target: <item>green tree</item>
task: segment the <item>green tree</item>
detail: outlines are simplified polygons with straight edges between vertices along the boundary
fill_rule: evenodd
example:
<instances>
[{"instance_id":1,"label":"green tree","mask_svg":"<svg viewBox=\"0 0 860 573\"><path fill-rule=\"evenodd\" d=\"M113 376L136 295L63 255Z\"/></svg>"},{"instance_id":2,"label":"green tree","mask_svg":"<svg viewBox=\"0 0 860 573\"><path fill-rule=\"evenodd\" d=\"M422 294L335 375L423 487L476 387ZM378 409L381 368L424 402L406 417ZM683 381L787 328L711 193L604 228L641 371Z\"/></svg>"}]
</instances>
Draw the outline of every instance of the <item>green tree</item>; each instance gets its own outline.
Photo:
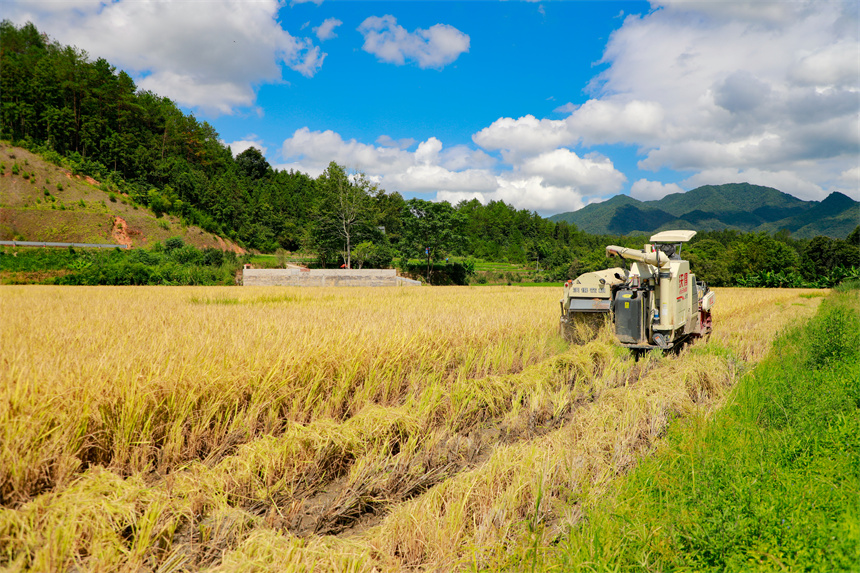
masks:
<instances>
[{"instance_id":1,"label":"green tree","mask_svg":"<svg viewBox=\"0 0 860 573\"><path fill-rule=\"evenodd\" d=\"M729 251L725 245L713 239L705 239L689 245L686 249L683 256L690 261L691 271L696 274L697 279L704 281L713 286L728 286L731 282L731 275L729 271Z\"/></svg>"},{"instance_id":2,"label":"green tree","mask_svg":"<svg viewBox=\"0 0 860 573\"><path fill-rule=\"evenodd\" d=\"M372 268L386 268L390 266L394 255L393 251L389 245L385 244L376 244L370 241L363 241L355 246L353 253L353 261L357 264L359 269L365 266Z\"/></svg>"},{"instance_id":3,"label":"green tree","mask_svg":"<svg viewBox=\"0 0 860 573\"><path fill-rule=\"evenodd\" d=\"M744 235L734 245L730 251L729 271L737 278L752 274L764 272L779 272L788 273L796 270L799 259L795 250L785 244L776 240L766 233L760 233Z\"/></svg>"},{"instance_id":4,"label":"green tree","mask_svg":"<svg viewBox=\"0 0 860 573\"><path fill-rule=\"evenodd\" d=\"M260 151L256 147L251 147L240 153L236 158L236 162L237 166L242 173L248 177L255 180L261 179L271 172L271 167Z\"/></svg>"},{"instance_id":5,"label":"green tree","mask_svg":"<svg viewBox=\"0 0 860 573\"><path fill-rule=\"evenodd\" d=\"M401 246L402 253L407 257L425 258L427 262L427 274L429 279L431 261L440 260L455 247L459 237L458 232L461 220L457 213L448 202L440 202L436 203L419 199L411 199L405 202L403 213L403 222L404 236Z\"/></svg>"},{"instance_id":6,"label":"green tree","mask_svg":"<svg viewBox=\"0 0 860 573\"><path fill-rule=\"evenodd\" d=\"M803 252L801 271L804 277L808 280L816 281L824 277L837 268L848 268L860 266L860 248L847 240L833 239L823 236L818 236L810 240Z\"/></svg>"},{"instance_id":7,"label":"green tree","mask_svg":"<svg viewBox=\"0 0 860 573\"><path fill-rule=\"evenodd\" d=\"M317 210L316 244L319 252L331 253L333 244L337 244L341 250L346 268L352 268L352 250L355 243L368 233L374 219L373 204L370 199L370 194L378 190L362 173L356 173L351 176L337 163L331 162L318 180L318 187L323 198Z\"/></svg>"},{"instance_id":8,"label":"green tree","mask_svg":"<svg viewBox=\"0 0 860 573\"><path fill-rule=\"evenodd\" d=\"M541 267L541 261L545 261L554 252L553 245L547 239L539 238L531 239L526 242L526 249L529 259L530 260L535 261L535 270L539 271Z\"/></svg>"}]
</instances>

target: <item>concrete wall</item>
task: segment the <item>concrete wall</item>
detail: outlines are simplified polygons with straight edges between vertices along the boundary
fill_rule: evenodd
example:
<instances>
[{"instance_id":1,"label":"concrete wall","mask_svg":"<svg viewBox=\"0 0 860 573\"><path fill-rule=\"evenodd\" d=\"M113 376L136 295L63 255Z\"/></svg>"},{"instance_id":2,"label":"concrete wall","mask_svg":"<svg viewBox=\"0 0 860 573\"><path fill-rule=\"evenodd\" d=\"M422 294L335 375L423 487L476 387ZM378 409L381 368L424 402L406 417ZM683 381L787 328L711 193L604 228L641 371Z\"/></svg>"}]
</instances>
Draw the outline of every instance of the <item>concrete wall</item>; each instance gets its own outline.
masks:
<instances>
[{"instance_id":1,"label":"concrete wall","mask_svg":"<svg viewBox=\"0 0 860 573\"><path fill-rule=\"evenodd\" d=\"M328 286L405 286L420 285L420 282L397 276L395 269L313 269L309 270L299 269L251 269L245 268L243 272L243 286L313 286L317 287Z\"/></svg>"}]
</instances>

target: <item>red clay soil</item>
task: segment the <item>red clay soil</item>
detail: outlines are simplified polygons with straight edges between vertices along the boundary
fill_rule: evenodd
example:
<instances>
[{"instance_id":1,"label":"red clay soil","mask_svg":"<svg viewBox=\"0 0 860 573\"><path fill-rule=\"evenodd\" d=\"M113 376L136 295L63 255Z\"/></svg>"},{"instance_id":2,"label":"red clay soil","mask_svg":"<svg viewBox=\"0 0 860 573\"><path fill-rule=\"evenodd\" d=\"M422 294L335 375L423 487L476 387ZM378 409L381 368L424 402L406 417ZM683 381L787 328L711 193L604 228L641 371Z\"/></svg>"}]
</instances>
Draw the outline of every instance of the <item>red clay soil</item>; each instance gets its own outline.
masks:
<instances>
[{"instance_id":1,"label":"red clay soil","mask_svg":"<svg viewBox=\"0 0 860 573\"><path fill-rule=\"evenodd\" d=\"M73 176L70 172L64 169L60 169L70 181L74 177L80 180L84 180L89 184L97 187L101 184L90 176L85 176L77 175Z\"/></svg>"},{"instance_id":2,"label":"red clay soil","mask_svg":"<svg viewBox=\"0 0 860 573\"><path fill-rule=\"evenodd\" d=\"M217 240L219 248L224 251L231 251L237 254L242 255L246 254L246 250L235 244L231 242L226 241L221 237L216 235L215 238Z\"/></svg>"},{"instance_id":3,"label":"red clay soil","mask_svg":"<svg viewBox=\"0 0 860 573\"><path fill-rule=\"evenodd\" d=\"M111 234L116 243L124 245L128 248L132 248L132 240L129 234L129 230L127 222L122 217L116 216L114 220L113 228Z\"/></svg>"}]
</instances>

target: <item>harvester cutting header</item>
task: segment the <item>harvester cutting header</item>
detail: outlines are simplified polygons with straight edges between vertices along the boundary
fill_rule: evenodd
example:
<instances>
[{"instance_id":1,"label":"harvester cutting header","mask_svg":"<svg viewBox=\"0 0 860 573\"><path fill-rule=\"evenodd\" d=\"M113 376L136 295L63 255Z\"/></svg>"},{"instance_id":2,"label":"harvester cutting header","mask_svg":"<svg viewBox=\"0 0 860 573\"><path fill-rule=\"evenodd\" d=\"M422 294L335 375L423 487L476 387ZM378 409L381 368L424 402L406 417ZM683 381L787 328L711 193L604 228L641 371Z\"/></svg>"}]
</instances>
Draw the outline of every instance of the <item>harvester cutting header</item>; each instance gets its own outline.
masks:
<instances>
[{"instance_id":1,"label":"harvester cutting header","mask_svg":"<svg viewBox=\"0 0 860 573\"><path fill-rule=\"evenodd\" d=\"M704 282L697 282L694 274L690 273L689 262L680 258L681 246L695 235L695 231L678 230L658 233L652 236L642 251L611 245L606 248L607 256L621 258L633 261L629 270L616 268L588 273L566 283L561 304L563 333L569 338L576 338L575 331L583 326L593 326L609 315L618 342L623 346L636 350L657 348L669 350L695 338L706 337L711 333L711 311L715 297Z\"/></svg>"}]
</instances>

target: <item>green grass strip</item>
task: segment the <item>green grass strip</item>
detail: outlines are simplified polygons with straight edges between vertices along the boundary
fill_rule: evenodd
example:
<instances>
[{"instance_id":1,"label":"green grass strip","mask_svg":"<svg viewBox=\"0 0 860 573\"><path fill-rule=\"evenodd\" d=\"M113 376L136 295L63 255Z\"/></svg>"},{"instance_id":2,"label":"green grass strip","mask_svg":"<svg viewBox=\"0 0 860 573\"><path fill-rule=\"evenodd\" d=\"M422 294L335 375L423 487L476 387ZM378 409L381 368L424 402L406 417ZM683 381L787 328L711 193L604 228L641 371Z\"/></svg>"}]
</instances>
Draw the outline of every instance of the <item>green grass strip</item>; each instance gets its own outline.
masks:
<instances>
[{"instance_id":1,"label":"green grass strip","mask_svg":"<svg viewBox=\"0 0 860 573\"><path fill-rule=\"evenodd\" d=\"M674 423L662 449L615 485L612 492L593 504L581 526L559 544L553 570L605 571L860 571L860 299L856 288L833 291L810 323L779 338L768 358L740 381L727 405L709 419L690 419Z\"/></svg>"}]
</instances>

